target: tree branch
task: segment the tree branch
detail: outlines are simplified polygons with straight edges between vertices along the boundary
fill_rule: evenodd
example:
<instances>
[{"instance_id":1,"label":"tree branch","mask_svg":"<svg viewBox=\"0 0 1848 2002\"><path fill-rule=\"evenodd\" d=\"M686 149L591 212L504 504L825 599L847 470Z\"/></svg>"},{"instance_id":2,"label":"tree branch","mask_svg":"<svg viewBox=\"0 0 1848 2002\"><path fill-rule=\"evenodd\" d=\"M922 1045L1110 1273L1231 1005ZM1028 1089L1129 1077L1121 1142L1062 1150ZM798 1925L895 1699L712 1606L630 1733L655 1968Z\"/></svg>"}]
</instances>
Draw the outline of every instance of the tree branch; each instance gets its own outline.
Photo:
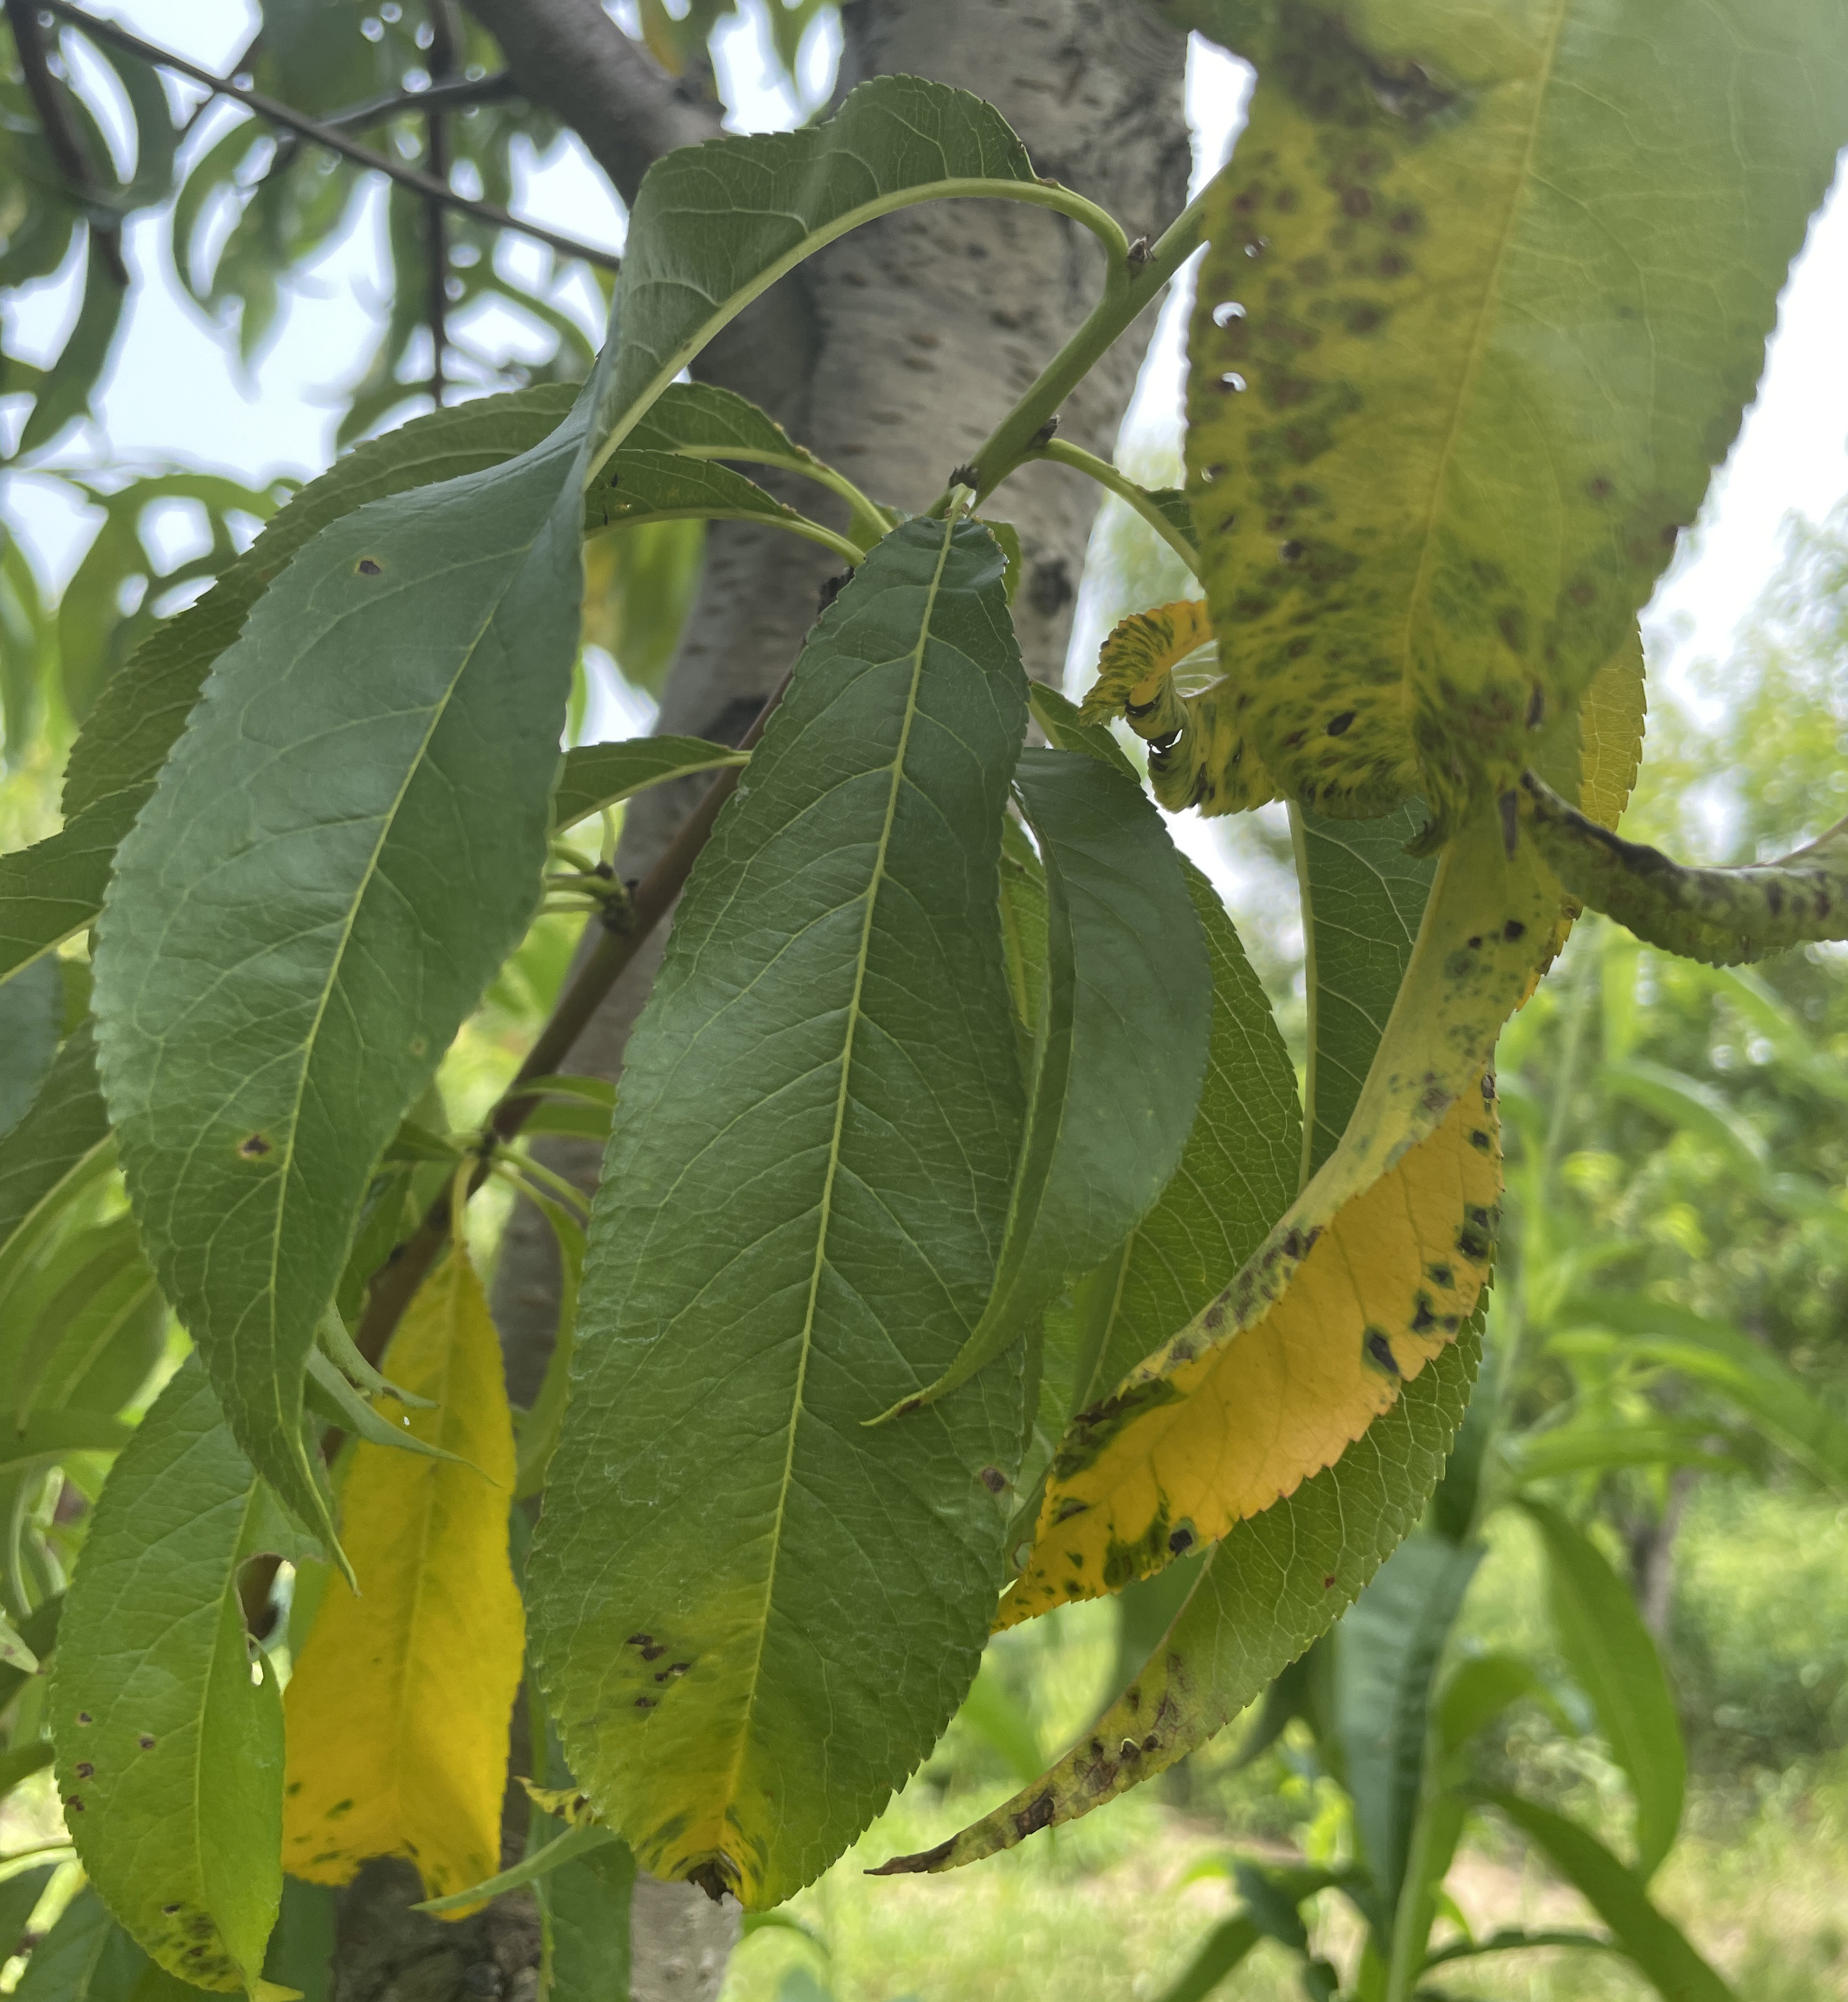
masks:
<instances>
[{"instance_id":1,"label":"tree branch","mask_svg":"<svg viewBox=\"0 0 1848 2002\"><path fill-rule=\"evenodd\" d=\"M469 10L493 33L525 92L574 128L626 203L633 204L643 175L654 161L668 152L721 136L720 107L691 101L617 26L598 0L465 0Z\"/></svg>"},{"instance_id":2,"label":"tree branch","mask_svg":"<svg viewBox=\"0 0 1848 2002\"><path fill-rule=\"evenodd\" d=\"M563 254L614 270L620 267L617 256L514 216L497 205L465 197L426 173L363 145L337 131L255 90L241 86L110 23L94 17L68 0L5 0L9 13L30 12L32 6L51 12L96 40L110 43L160 67L189 78L214 93L244 105L265 121L304 138L368 169L381 173L435 200L497 228L509 229L538 240Z\"/></svg>"},{"instance_id":3,"label":"tree branch","mask_svg":"<svg viewBox=\"0 0 1848 2002\"><path fill-rule=\"evenodd\" d=\"M47 146L74 200L86 204L93 201L96 192L79 136L57 82L51 72L35 0L5 0L5 9L26 87L38 114ZM96 241L98 252L115 284L125 289L130 281L122 251L120 228L90 218L87 225Z\"/></svg>"},{"instance_id":4,"label":"tree branch","mask_svg":"<svg viewBox=\"0 0 1848 2002\"><path fill-rule=\"evenodd\" d=\"M340 112L323 114L319 122L330 131L356 131L406 114L424 114L433 109L458 110L518 98L523 95L511 73L504 71L482 78L456 77L433 84L426 90L393 92L371 98Z\"/></svg>"}]
</instances>

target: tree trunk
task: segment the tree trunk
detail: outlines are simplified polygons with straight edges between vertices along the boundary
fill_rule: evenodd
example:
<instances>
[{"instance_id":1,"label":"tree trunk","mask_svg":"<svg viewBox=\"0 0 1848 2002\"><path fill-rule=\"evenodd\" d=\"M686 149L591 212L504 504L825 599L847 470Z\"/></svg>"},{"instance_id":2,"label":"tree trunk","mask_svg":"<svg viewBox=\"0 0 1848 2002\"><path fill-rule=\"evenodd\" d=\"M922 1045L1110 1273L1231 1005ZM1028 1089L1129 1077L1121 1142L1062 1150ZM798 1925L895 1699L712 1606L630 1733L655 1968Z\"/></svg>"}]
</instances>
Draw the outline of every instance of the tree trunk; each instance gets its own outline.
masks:
<instances>
[{"instance_id":1,"label":"tree trunk","mask_svg":"<svg viewBox=\"0 0 1848 2002\"><path fill-rule=\"evenodd\" d=\"M909 511L926 506L1049 360L1097 296L1103 253L1086 231L1047 212L1002 202L958 202L905 211L848 236L774 290L703 359L701 373L749 396L876 497ZM971 90L995 105L1022 135L1038 170L1099 201L1135 235L1161 228L1184 204L1190 154L1183 102L1184 38L1135 0L855 0L844 7L840 89L880 73L923 75ZM736 741L800 649L835 561L780 533L724 524L710 531L703 585L662 703L659 727ZM637 59L594 0L470 0L529 94L574 125L626 198L632 198L647 148L703 136L706 114L646 76L626 116ZM1009 480L988 511L1019 528L1024 563L1013 612L1029 673L1058 681L1097 496L1079 476L1041 464ZM402 1986L380 1967L417 1965L427 1981L441 1943L411 1913L397 1961L380 1944L383 1887L368 1875L347 1899L364 1892L364 1956L343 1949L333 2002L443 2002L531 1992L520 1956L532 1927L517 1898L472 1920L466 1953L451 1927L452 1988ZM634 2002L711 2002L737 1931L735 1906L713 1905L694 1887L643 1880L634 1903ZM558 1267L549 1229L524 1209L509 1226L494 1299L514 1400L531 1401L549 1355L558 1306ZM1110 455L1152 322L1147 319L1092 372L1062 413L1062 435ZM612 1079L661 957L659 937L634 962L573 1052L571 1069ZM628 810L619 873L640 875L660 853L701 790L696 780L647 794ZM596 1150L558 1142L542 1154L588 1191L597 1179Z\"/></svg>"}]
</instances>

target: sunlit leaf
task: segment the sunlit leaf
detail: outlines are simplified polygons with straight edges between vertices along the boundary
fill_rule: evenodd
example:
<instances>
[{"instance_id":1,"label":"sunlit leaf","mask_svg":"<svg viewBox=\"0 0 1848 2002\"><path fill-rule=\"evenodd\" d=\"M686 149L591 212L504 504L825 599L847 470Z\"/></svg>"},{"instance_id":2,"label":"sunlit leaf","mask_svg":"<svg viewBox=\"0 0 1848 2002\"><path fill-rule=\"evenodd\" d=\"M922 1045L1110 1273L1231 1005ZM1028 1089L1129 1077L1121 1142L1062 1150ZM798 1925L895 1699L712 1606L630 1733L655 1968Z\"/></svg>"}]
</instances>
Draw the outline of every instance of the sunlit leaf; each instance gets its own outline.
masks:
<instances>
[{"instance_id":1,"label":"sunlit leaf","mask_svg":"<svg viewBox=\"0 0 1848 2002\"><path fill-rule=\"evenodd\" d=\"M371 1856L408 1857L433 1897L479 1883L496 1872L511 1708L521 1675L524 1620L508 1555L507 1512L513 1491L515 1456L499 1345L480 1287L464 1253L452 1250L420 1289L384 1358L386 1374L436 1407L410 1414L410 1429L453 1458L430 1459L362 1442L354 1449L340 1495L344 1540L360 1587L357 1596L338 1578L329 1580L286 1693L289 1745L282 1856L291 1874L314 1883L344 1884ZM382 1416L399 1408L382 1399Z\"/></svg>"},{"instance_id":2,"label":"sunlit leaf","mask_svg":"<svg viewBox=\"0 0 1848 2002\"><path fill-rule=\"evenodd\" d=\"M1308 5L1234 9L1233 38L1255 41L1260 76L1232 167L1208 194L1208 239L1190 336L1188 484L1225 668L1247 695L1247 738L1287 795L1327 812L1381 812L1418 792L1446 832L1531 762L1529 726L1574 706L1651 594L1751 400L1784 277L1848 137L1848 75L1831 0L1728 0L1676 15L1672 33L1644 0L1588 10L1570 0L1491 12L1459 0L1367 1L1335 18Z\"/></svg>"}]
</instances>

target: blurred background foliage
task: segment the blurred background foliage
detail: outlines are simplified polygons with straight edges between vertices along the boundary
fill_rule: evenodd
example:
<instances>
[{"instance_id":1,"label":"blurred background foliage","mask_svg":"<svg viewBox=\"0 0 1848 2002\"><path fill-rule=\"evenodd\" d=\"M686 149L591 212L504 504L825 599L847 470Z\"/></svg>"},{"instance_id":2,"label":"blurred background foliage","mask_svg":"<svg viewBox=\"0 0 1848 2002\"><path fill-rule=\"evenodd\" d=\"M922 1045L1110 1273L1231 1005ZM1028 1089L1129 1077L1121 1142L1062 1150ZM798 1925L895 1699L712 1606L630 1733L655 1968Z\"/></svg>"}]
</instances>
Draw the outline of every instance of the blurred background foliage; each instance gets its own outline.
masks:
<instances>
[{"instance_id":1,"label":"blurred background foliage","mask_svg":"<svg viewBox=\"0 0 1848 2002\"><path fill-rule=\"evenodd\" d=\"M1689 1768L1689 1808L1656 1893L1752 2002L1848 1996L1848 981L1832 947L1724 973L1662 958L1601 920L1586 920L1500 1052L1509 1193L1467 1517L1486 1547L1442 1655L1447 1690L1473 1662L1529 1664L1455 1749L1457 1774L1557 1808L1620 1850L1632 1839L1634 1785L1550 1606L1543 1542L1518 1495L1560 1511L1623 1581L1666 1667ZM11 5L40 53L0 37L0 288L80 270L82 300L55 359L0 358L0 843L16 848L53 829L62 757L99 689L157 621L190 600L286 497L183 462L120 463L89 413L126 324L123 221L152 213L177 281L228 345L256 360L306 262L349 225L367 173L124 54ZM1107 1811L956 1878L866 1883L863 1865L934 1841L1029 1780L1088 1726L1149 1644L1146 1606L1080 1606L998 1639L966 1709L914 1783L850 1857L746 1941L727 1989L732 2002L1206 1994L1204 1949L1290 1870L1341 1874L1357 1860L1356 1797L1301 1690ZM1792 521L1783 564L1729 654L1654 689L1644 767L1625 832L1719 861L1779 853L1848 812L1848 504L1822 522ZM443 0L269 0L235 73L259 90L490 204L513 199L516 146L544 152L559 134L504 83L497 51ZM601 329L572 299L606 296L607 270L553 253L512 260L493 225L450 212L437 239L423 196L393 184L385 201L390 280L371 347L342 389L341 445L442 399L584 372ZM696 531L614 531L589 552L586 655L657 691L699 574ZM1296 1048L1306 1034L1302 947L1286 821L1273 811L1178 834L1212 864ZM462 1127L508 1075L563 977L574 927L547 918L502 974L444 1070L449 1118ZM1506 1819L1484 1810L1470 1818L1438 1928L1584 1926L1587 1911ZM9 1615L23 1627L57 1594L104 1463L79 1455L5 1477ZM1325 1994L1316 1962L1354 1964L1364 1920L1338 1887L1308 1892L1223 1978L1225 1995ZM1099 521L1072 655L1072 692L1115 616L1185 591L1163 547L1114 502ZM1424 1994L1596 1998L1650 1992L1619 1962L1558 1946L1433 1970ZM735 0L639 0L629 23L687 89L711 90L709 40ZM17 525L20 479L66 483L92 524L74 576L56 592ZM132 1418L176 1338L139 1308L109 1396ZM0 1807L0 1852L57 1839L49 1796L29 1780ZM790 76L821 0L765 0L770 47ZM1174 438L1146 426L1124 445L1128 469L1158 484L1173 477ZM511 362L469 332L482 303L521 318L532 337ZM35 1683L12 1680L0 1698L9 1746L36 1744ZM124 1233L120 1188L105 1179L69 1230Z\"/></svg>"}]
</instances>

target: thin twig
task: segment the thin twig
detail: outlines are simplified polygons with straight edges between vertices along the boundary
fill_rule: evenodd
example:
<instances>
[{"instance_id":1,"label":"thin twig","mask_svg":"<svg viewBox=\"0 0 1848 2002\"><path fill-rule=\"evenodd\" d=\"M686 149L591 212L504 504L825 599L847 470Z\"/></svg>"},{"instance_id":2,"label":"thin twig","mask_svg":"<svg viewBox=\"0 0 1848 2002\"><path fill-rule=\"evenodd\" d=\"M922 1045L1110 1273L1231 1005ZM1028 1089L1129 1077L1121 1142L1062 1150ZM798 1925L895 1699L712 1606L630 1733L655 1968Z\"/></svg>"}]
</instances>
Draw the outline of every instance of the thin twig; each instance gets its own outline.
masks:
<instances>
[{"instance_id":1,"label":"thin twig","mask_svg":"<svg viewBox=\"0 0 1848 2002\"><path fill-rule=\"evenodd\" d=\"M557 1074L576 1041L616 982L679 895L722 808L735 788L742 768L734 766L720 772L650 873L636 888L628 922L621 930L607 930L584 961L486 1124L482 1152L467 1186L470 1195L488 1178L492 1149L514 1138L543 1100L521 1089L534 1080ZM450 1240L450 1205L448 1191L428 1209L414 1233L398 1246L371 1278L355 1340L362 1353L376 1364L418 1288ZM786 675L765 703L737 748L748 750L756 744L789 682Z\"/></svg>"},{"instance_id":2,"label":"thin twig","mask_svg":"<svg viewBox=\"0 0 1848 2002\"><path fill-rule=\"evenodd\" d=\"M425 113L434 107L451 112L519 97L519 84L510 72L503 71L481 78L455 77L433 82L427 89L417 92L403 91L384 94L340 112L324 114L319 122L330 131L357 131L403 115Z\"/></svg>"},{"instance_id":3,"label":"thin twig","mask_svg":"<svg viewBox=\"0 0 1848 2002\"><path fill-rule=\"evenodd\" d=\"M92 16L68 0L5 0L9 16L36 4L98 40L109 42L152 63L202 84L215 93L244 105L263 120L315 143L368 169L378 172L455 209L498 228L510 229L546 244L563 255L617 270L622 260L614 254L520 218L494 204L463 197L419 168L392 159L254 89L244 88L111 23Z\"/></svg>"},{"instance_id":4,"label":"thin twig","mask_svg":"<svg viewBox=\"0 0 1848 2002\"><path fill-rule=\"evenodd\" d=\"M431 370L429 386L434 407L441 409L445 400L444 363L448 340L447 320L448 263L446 236L446 207L441 201L425 197L427 272L426 310L432 343ZM456 66L459 36L449 0L429 0L428 16L432 37L428 69L434 85L451 80ZM451 164L447 120L440 101L431 103L425 94L426 162L431 179L447 187Z\"/></svg>"},{"instance_id":5,"label":"thin twig","mask_svg":"<svg viewBox=\"0 0 1848 2002\"><path fill-rule=\"evenodd\" d=\"M88 205L96 204L99 196L81 140L56 78L51 75L35 0L5 0L5 14L12 30L26 85L38 115L47 148L73 198ZM99 222L92 214L87 222L102 260L115 284L125 289L130 281L123 253L120 225Z\"/></svg>"}]
</instances>

